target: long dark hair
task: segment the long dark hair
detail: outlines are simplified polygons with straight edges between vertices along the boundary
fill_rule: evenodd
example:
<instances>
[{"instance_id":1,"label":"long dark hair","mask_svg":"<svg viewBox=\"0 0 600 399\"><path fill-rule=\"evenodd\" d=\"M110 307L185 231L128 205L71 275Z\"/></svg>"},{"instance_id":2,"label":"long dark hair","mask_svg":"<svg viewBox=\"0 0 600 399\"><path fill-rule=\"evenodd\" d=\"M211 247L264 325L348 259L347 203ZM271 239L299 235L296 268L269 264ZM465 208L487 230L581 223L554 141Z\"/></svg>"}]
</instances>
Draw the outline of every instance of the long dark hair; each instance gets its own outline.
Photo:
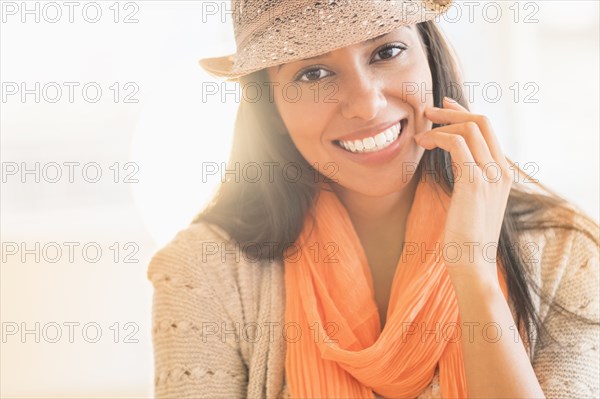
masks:
<instances>
[{"instance_id":1,"label":"long dark hair","mask_svg":"<svg viewBox=\"0 0 600 399\"><path fill-rule=\"evenodd\" d=\"M242 100L238 109L228 169L234 170L250 164L262 167L264 174L268 165L276 170L268 178L246 179L228 175L228 179L222 182L212 202L192 221L212 223L224 229L242 248L252 252L248 257L256 260L283 261L286 251L299 235L307 212L314 211L314 202L319 182L327 179L306 162L289 137L270 96L262 95L256 101ZM522 338L530 343L534 337L543 342L545 329L534 307L529 287L544 301L548 301L534 281L522 247L516 246L520 234L528 230L552 228L574 229L583 232L599 245L598 238L589 226L598 226L594 220L540 183L521 184L529 175L507 158L519 176L510 193L499 239L497 254L501 261L509 293L509 300L515 309L517 326ZM454 98L468 110L468 104L463 95L460 75L451 48L433 20L417 24L417 29L428 55L428 60L432 76L434 105L440 107L444 96ZM425 151L413 178L421 178L423 170L435 171L437 184L449 195L453 189L453 179L449 153L439 148ZM240 78L241 87L251 84L261 87L268 79L265 69ZM554 301L555 308L588 323L598 323L573 313ZM588 224L573 223L575 213ZM282 169L293 168L293 181ZM537 185L538 192L526 186ZM530 356L534 350L530 345Z\"/></svg>"}]
</instances>

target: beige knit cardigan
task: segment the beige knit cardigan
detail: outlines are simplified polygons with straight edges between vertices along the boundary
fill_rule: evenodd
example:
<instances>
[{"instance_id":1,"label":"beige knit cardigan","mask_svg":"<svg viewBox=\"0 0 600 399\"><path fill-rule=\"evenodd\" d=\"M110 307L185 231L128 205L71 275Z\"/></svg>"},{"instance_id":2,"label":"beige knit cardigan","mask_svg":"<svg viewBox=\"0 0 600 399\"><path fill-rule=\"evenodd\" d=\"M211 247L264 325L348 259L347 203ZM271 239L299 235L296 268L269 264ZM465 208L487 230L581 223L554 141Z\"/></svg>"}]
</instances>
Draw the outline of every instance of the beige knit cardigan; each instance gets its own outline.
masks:
<instances>
[{"instance_id":1,"label":"beige knit cardigan","mask_svg":"<svg viewBox=\"0 0 600 399\"><path fill-rule=\"evenodd\" d=\"M285 292L283 266L277 262L266 264L242 255L239 244L235 244L225 231L214 225L200 223L190 225L179 233L151 259L147 275L154 287L152 311L154 359L155 364L154 395L159 398L289 398L285 378L285 354L287 334L284 328ZM554 228L522 235L524 242L533 243L532 262L533 277L547 295L570 310L599 322L599 291L600 283L598 225L586 225L597 241L580 232ZM531 362L546 398L600 398L599 353L600 327L571 320L555 311L533 294L534 303L544 324L563 346L552 343L542 348L537 342ZM437 369L431 383L418 398L441 398Z\"/></svg>"}]
</instances>

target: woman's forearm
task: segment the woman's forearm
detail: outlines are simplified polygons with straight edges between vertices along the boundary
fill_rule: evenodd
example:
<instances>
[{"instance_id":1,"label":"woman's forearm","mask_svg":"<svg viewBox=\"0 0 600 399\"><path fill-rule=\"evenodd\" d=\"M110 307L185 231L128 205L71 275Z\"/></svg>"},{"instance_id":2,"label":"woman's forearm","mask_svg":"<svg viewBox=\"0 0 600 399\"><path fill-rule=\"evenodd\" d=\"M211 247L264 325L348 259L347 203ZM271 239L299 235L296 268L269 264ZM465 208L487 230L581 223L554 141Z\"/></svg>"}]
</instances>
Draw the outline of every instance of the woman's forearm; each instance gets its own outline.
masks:
<instances>
[{"instance_id":1,"label":"woman's forearm","mask_svg":"<svg viewBox=\"0 0 600 399\"><path fill-rule=\"evenodd\" d=\"M485 282L478 277L467 275L451 276L457 298L461 320L461 339L469 398L545 398L544 394L540 386L522 341L518 334L512 314L499 285Z\"/></svg>"}]
</instances>

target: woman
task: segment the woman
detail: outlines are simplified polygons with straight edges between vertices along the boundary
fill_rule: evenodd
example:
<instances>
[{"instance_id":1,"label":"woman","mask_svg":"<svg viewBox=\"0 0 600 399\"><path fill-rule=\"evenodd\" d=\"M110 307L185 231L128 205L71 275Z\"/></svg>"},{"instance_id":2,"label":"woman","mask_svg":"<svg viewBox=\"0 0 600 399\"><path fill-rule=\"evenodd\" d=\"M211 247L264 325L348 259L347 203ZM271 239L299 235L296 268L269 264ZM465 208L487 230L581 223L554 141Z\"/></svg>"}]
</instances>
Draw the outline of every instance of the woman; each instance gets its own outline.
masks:
<instances>
[{"instance_id":1,"label":"woman","mask_svg":"<svg viewBox=\"0 0 600 399\"><path fill-rule=\"evenodd\" d=\"M239 80L243 87L268 88L270 92L240 103L229 167L259 166L259 178L224 180L212 204L152 258L147 275L154 285L155 394L160 397L519 397L598 397L598 311L598 226L587 215L541 185L533 190L525 174L504 155L488 118L470 113L460 90L460 76L449 47L432 19L449 9L450 1L394 2L234 0L233 5L237 55L202 60L202 66L215 75Z\"/></svg>"}]
</instances>

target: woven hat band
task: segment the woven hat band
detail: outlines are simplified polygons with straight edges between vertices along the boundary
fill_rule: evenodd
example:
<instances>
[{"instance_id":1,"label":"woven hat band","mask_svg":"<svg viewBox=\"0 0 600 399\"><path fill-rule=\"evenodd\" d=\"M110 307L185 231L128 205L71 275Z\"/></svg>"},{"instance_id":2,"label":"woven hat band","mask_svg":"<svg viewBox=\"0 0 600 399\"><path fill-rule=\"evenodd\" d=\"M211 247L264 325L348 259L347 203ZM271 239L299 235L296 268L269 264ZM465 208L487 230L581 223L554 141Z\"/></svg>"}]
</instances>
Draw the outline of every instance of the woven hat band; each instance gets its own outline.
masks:
<instances>
[{"instance_id":1,"label":"woven hat band","mask_svg":"<svg viewBox=\"0 0 600 399\"><path fill-rule=\"evenodd\" d=\"M303 17L310 16L315 18L315 22L325 18L337 7L355 6L365 11L372 10L371 15L376 12L385 13L394 8L401 8L406 21L413 21L419 13L423 19L429 19L424 13L420 6L421 2L426 6L425 14L430 13L435 15L440 13L440 8L445 6L451 1L447 0L427 0L423 1L399 0L297 0L291 1L287 0L266 0L260 1L239 0L234 2L234 34L238 50L246 45L249 38L265 29L271 23L275 24L283 17L300 13Z\"/></svg>"}]
</instances>

